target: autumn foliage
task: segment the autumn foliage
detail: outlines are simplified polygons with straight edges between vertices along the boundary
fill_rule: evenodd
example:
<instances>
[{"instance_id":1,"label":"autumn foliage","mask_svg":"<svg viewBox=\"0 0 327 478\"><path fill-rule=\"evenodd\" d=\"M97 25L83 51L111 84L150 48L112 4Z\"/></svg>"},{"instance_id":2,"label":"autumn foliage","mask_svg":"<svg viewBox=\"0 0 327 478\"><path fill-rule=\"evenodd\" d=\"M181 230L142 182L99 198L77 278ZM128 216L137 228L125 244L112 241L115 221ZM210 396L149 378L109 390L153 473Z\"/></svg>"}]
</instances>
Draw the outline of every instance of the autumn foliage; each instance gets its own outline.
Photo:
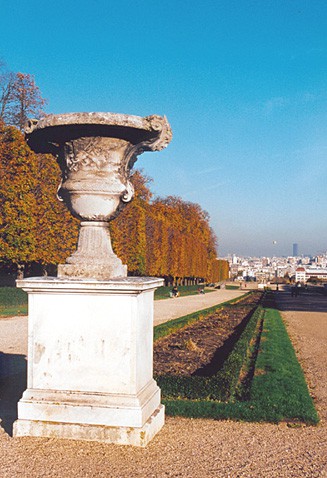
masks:
<instances>
[{"instance_id":1,"label":"autumn foliage","mask_svg":"<svg viewBox=\"0 0 327 478\"><path fill-rule=\"evenodd\" d=\"M185 284L201 278L211 282L217 282L228 278L229 267L227 261L217 260L217 242L216 237L209 224L209 215L197 204L186 202L178 197L157 198L151 202L151 193L147 184L149 180L136 170L132 178L136 192L134 200L111 224L111 228L114 250L127 265L130 273L136 275L144 275L165 277L173 281Z\"/></svg>"},{"instance_id":2,"label":"autumn foliage","mask_svg":"<svg viewBox=\"0 0 327 478\"><path fill-rule=\"evenodd\" d=\"M6 126L0 122L0 263L19 265L32 263L49 264L55 264L64 261L76 244L78 227L78 221L74 220L63 204L56 200L56 193L60 178L60 171L53 157L45 155L35 155L27 145L21 132L12 126Z\"/></svg>"},{"instance_id":3,"label":"autumn foliage","mask_svg":"<svg viewBox=\"0 0 327 478\"><path fill-rule=\"evenodd\" d=\"M17 128L0 123L0 263L15 265L17 269L22 264L40 264L45 265L62 263L74 251L77 244L78 222L55 196L60 182L60 172L54 157L47 155L36 155L27 145L22 134ZM216 259L216 238L210 227L208 214L197 204L186 202L177 197L157 198L153 200L148 184L150 180L136 170L132 178L136 192L134 199L110 225L113 245L116 253L128 267L129 274L165 277L169 281L185 283L201 278L212 283L228 278L228 262Z\"/></svg>"}]
</instances>

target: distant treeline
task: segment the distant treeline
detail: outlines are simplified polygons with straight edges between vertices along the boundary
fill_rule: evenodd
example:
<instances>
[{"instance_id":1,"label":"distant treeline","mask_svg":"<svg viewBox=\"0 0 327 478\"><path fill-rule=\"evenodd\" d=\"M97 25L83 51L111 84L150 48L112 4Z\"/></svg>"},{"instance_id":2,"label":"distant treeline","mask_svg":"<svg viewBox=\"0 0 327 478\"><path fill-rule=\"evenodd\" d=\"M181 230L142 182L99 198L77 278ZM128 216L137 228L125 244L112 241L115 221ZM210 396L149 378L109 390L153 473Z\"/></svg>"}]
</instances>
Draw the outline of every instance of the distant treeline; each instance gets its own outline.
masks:
<instances>
[{"instance_id":1,"label":"distant treeline","mask_svg":"<svg viewBox=\"0 0 327 478\"><path fill-rule=\"evenodd\" d=\"M157 198L151 201L151 192L148 186L149 180L137 170L133 176L133 181L136 192L134 200L111 224L111 228L114 248L119 257L128 265L128 270L134 275L144 275L165 277L167 282L177 282L181 284L193 283L200 278L210 282L217 282L228 278L229 266L227 261L217 259L217 239L209 224L209 215L197 204L186 202L178 197Z\"/></svg>"}]
</instances>

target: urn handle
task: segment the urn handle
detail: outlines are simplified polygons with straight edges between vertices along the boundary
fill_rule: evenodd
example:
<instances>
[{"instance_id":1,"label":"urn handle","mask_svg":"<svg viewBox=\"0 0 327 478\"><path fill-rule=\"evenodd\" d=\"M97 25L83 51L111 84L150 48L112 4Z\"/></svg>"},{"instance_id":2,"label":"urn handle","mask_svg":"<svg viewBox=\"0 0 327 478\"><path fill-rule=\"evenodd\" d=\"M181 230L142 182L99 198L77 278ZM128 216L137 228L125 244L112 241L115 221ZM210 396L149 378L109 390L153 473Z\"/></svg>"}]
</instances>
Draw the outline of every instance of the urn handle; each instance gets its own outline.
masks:
<instances>
[{"instance_id":1,"label":"urn handle","mask_svg":"<svg viewBox=\"0 0 327 478\"><path fill-rule=\"evenodd\" d=\"M122 202L127 203L131 201L134 195L134 191L135 192L133 184L128 180L126 184L126 190L121 197Z\"/></svg>"}]
</instances>

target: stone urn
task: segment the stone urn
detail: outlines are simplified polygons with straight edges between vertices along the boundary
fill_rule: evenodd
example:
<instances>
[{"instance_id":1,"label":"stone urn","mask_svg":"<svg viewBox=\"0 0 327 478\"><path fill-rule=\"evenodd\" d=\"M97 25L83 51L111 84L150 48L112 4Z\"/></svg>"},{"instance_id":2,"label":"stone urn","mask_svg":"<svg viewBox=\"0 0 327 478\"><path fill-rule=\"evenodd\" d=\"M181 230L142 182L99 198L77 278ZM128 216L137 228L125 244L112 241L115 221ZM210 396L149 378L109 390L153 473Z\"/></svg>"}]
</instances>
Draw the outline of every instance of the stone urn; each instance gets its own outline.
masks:
<instances>
[{"instance_id":1,"label":"stone urn","mask_svg":"<svg viewBox=\"0 0 327 478\"><path fill-rule=\"evenodd\" d=\"M109 229L109 221L115 218L126 204L133 199L134 189L129 179L130 171L139 155L145 151L157 151L166 147L172 139L171 130L166 118L155 115L144 117L111 113L71 113L73 114L50 115L40 120L30 120L25 129L26 139L30 147L37 153L51 153L55 155L62 172L62 180L58 190L58 198L63 201L74 216L81 220L81 224L77 248L76 252L66 259L66 264L58 265L58 277L67 278L89 278L104 280L127 276L127 268L112 250Z\"/></svg>"}]
</instances>

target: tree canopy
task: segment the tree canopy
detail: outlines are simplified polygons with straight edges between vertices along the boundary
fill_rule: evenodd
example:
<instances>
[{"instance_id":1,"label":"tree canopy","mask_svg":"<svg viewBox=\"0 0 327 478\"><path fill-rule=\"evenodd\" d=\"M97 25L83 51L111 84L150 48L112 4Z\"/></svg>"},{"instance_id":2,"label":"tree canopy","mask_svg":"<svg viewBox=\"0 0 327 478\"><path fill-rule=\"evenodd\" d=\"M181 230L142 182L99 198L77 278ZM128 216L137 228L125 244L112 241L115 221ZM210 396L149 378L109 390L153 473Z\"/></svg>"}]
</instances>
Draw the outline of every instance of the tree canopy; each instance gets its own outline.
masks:
<instances>
[{"instance_id":1,"label":"tree canopy","mask_svg":"<svg viewBox=\"0 0 327 478\"><path fill-rule=\"evenodd\" d=\"M139 171L135 171L132 178L136 192L134 199L111 224L111 229L114 249L123 262L127 264L129 272L135 275L143 275L171 277L174 281L201 278L205 279L210 282L216 282L228 278L228 261L217 260L217 239L209 224L209 215L197 204L186 202L178 197L157 198L151 202L152 195L148 186L149 180Z\"/></svg>"},{"instance_id":2,"label":"tree canopy","mask_svg":"<svg viewBox=\"0 0 327 478\"><path fill-rule=\"evenodd\" d=\"M43 264L56 264L65 259L74 247L77 237L78 221L74 220L63 204L56 200L56 193L60 178L60 170L54 158L48 155L36 155L27 145L21 132L12 126L6 126L0 120L0 261L4 263L21 264L36 262Z\"/></svg>"}]
</instances>

